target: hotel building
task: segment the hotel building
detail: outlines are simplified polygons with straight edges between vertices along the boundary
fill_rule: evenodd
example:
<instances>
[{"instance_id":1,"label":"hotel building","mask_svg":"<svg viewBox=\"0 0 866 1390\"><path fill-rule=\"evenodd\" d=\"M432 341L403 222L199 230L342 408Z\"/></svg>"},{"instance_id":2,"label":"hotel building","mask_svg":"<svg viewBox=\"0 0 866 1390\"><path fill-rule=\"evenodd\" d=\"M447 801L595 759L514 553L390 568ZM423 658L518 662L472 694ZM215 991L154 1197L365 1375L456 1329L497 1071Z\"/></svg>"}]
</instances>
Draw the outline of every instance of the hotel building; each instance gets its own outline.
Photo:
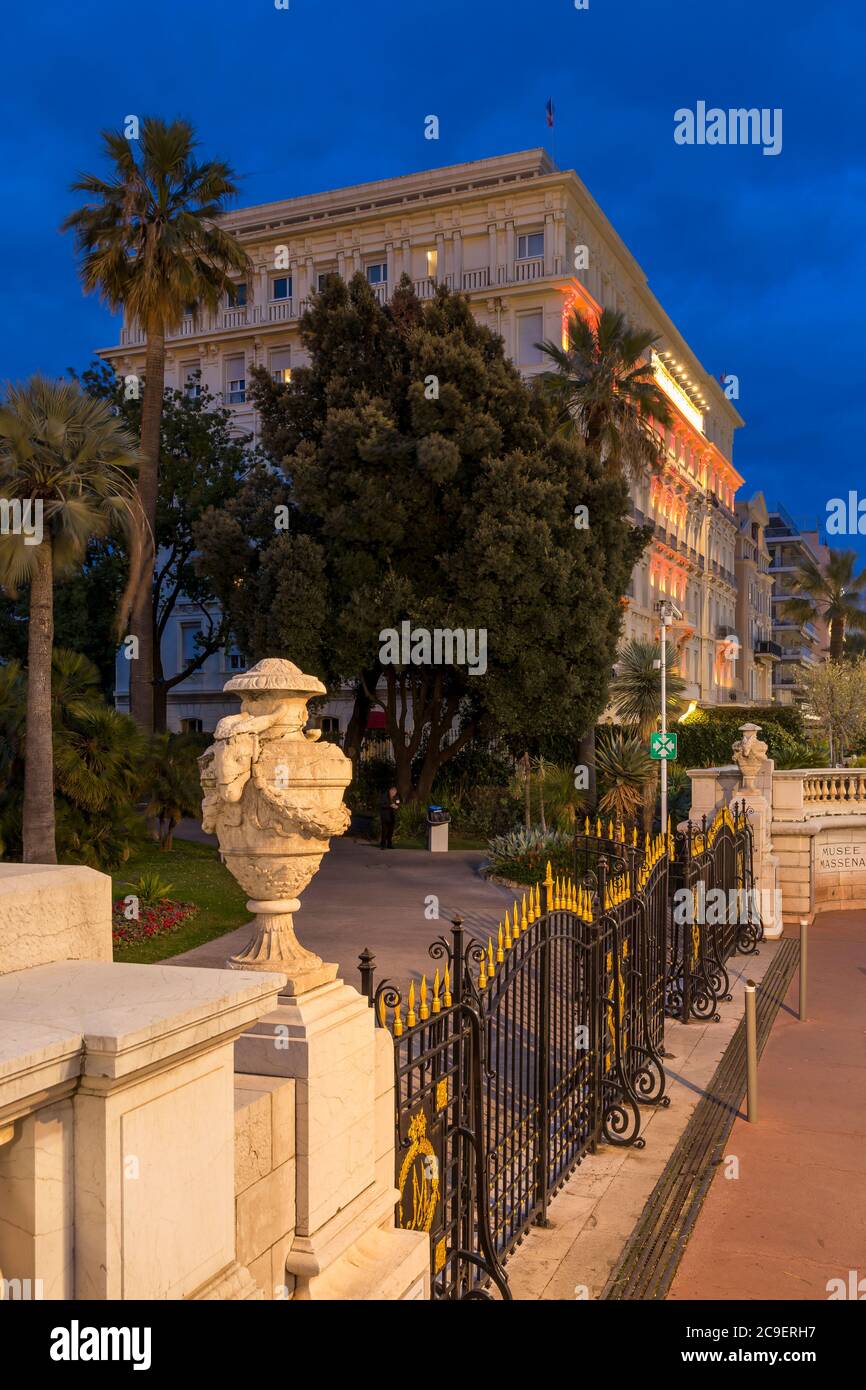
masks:
<instances>
[{"instance_id":1,"label":"hotel building","mask_svg":"<svg viewBox=\"0 0 866 1390\"><path fill-rule=\"evenodd\" d=\"M538 341L562 338L572 310L593 316L608 307L660 336L652 368L672 407L662 470L632 486L632 519L653 525L653 540L631 577L624 626L625 639L657 636L656 601L670 598L683 614L672 630L689 699L704 704L771 699L762 645L769 637L764 602L761 544L744 531L735 496L743 481L732 461L734 432L744 422L714 376L707 372L651 291L641 268L573 170L558 170L544 151L537 149L233 211L222 220L248 248L254 273L237 288L237 301L209 314L192 309L168 340L166 387L197 391L202 384L232 407L239 431L257 434L258 422L247 389L252 365L263 365L282 382L305 360L299 332L300 317L328 274L364 273L379 300L386 303L405 272L422 300L432 298L438 283L467 295L475 315L503 337L506 351L526 377L547 369ZM169 726L210 729L228 707L221 685L244 658L235 650L210 658L204 670L180 683L170 694ZM195 609L181 606L165 635L162 664L167 672L179 670L200 622ZM120 375L143 373L145 341L139 325L126 321L119 344L101 351ZM325 707L326 728L343 727L350 704L340 699ZM126 705L126 663L119 662L117 700ZM737 569L756 577L738 601Z\"/></svg>"}]
</instances>

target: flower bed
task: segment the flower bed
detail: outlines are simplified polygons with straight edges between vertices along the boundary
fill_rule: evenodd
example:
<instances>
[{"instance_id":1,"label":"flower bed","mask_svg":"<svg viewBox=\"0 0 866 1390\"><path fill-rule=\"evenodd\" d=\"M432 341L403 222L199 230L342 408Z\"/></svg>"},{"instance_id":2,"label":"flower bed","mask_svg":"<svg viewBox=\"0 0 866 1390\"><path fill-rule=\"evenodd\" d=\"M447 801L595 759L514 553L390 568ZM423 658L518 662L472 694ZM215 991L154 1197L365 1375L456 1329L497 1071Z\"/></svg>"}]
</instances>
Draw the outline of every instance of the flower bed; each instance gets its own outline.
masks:
<instances>
[{"instance_id":1,"label":"flower bed","mask_svg":"<svg viewBox=\"0 0 866 1390\"><path fill-rule=\"evenodd\" d=\"M121 946L148 940L170 933L196 915L199 909L196 904L176 902L166 899L154 904L140 906L138 919L129 919L125 916L126 904L124 898L113 902L112 921L112 932L114 945Z\"/></svg>"}]
</instances>

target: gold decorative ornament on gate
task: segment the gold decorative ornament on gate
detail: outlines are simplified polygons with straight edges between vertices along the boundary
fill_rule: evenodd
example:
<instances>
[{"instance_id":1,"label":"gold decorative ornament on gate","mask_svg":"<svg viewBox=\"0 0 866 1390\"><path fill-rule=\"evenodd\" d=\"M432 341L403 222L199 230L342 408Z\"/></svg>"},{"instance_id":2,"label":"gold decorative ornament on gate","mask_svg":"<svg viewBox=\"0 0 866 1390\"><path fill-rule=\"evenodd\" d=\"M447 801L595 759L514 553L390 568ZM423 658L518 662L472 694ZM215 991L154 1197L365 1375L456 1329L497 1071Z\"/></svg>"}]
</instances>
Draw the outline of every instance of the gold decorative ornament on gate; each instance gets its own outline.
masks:
<instances>
[{"instance_id":1,"label":"gold decorative ornament on gate","mask_svg":"<svg viewBox=\"0 0 866 1390\"><path fill-rule=\"evenodd\" d=\"M438 1161L432 1144L427 1136L427 1120L423 1110L419 1110L411 1119L409 1130L410 1147L402 1164L399 1177L400 1209L400 1224L403 1229L430 1232L439 1200L440 1178ZM408 1220L403 1199L411 1173L412 1181L412 1201L411 1216Z\"/></svg>"}]
</instances>

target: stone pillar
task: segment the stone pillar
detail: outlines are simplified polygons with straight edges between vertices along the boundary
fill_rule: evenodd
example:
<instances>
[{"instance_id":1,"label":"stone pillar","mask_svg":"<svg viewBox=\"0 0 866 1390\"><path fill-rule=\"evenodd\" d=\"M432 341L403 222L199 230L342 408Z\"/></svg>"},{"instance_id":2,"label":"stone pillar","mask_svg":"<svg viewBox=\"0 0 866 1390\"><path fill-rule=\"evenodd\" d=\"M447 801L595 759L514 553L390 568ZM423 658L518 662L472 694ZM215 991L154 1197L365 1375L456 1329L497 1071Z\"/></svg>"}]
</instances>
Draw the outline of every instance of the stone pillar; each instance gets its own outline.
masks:
<instances>
[{"instance_id":1,"label":"stone pillar","mask_svg":"<svg viewBox=\"0 0 866 1390\"><path fill-rule=\"evenodd\" d=\"M305 730L308 701L326 688L287 660L266 659L224 687L241 695L241 714L219 721L214 742L200 760L204 796L203 826L216 831L226 866L252 896L247 906L256 913L251 942L231 965L281 973L278 1006L248 1029L236 1048L236 1070L247 1075L286 1077L295 1079L295 1230L285 1261L286 1284L295 1299L401 1299L429 1293L429 1239L425 1233L395 1230L395 1192L393 1164L377 1165L376 1119L378 1043L372 1010L360 994L337 978L338 967L311 954L296 940L293 922L299 895L316 872L332 835L344 832L350 817L341 800L352 768L342 751Z\"/></svg>"},{"instance_id":2,"label":"stone pillar","mask_svg":"<svg viewBox=\"0 0 866 1390\"><path fill-rule=\"evenodd\" d=\"M236 1069L242 1073L296 1078L296 1222L294 1239L286 1257L286 1282L296 1300L423 1298L429 1296L429 1239L425 1233L396 1230L393 1137L384 1155L378 1153L376 1118L384 1031L375 1029L373 1010L356 990L337 979L301 994L281 993L275 1010L258 1021L236 1044ZM389 1046L385 1064L393 1071L393 1056ZM390 1114L393 1118L393 1094L389 1091Z\"/></svg>"},{"instance_id":3,"label":"stone pillar","mask_svg":"<svg viewBox=\"0 0 866 1390\"><path fill-rule=\"evenodd\" d=\"M740 770L743 785L734 794L734 799L741 803L749 816L753 838L753 882L760 895L760 905L765 938L776 939L782 935L783 926L778 881L778 861L774 853L771 836L772 808L759 784L766 785L767 774L772 777L773 763L767 756L767 744L758 739L759 727L755 724L747 723L739 727L743 737L733 747L734 758Z\"/></svg>"}]
</instances>

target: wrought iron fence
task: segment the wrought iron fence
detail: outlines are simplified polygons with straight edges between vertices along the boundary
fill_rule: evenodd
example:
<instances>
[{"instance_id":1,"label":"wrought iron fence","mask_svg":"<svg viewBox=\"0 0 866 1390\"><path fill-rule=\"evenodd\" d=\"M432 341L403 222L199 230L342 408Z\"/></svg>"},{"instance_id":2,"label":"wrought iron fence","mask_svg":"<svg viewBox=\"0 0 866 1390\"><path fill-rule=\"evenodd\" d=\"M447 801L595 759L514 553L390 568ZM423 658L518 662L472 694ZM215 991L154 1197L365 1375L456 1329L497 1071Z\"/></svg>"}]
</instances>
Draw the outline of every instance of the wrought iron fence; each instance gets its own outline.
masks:
<instances>
[{"instance_id":1,"label":"wrought iron fence","mask_svg":"<svg viewBox=\"0 0 866 1390\"><path fill-rule=\"evenodd\" d=\"M669 837L660 835L638 848L621 830L577 877L554 878L549 865L545 883L528 889L487 942L466 935L461 919L429 947L434 976L410 984L406 997L388 980L375 985L373 957L361 957L362 985L381 1026L391 1028L395 1055L398 1221L403 1228L426 1230L430 1237L433 1297L440 1299L510 1297L503 1263L533 1223L545 1224L548 1203L582 1159L603 1140L612 1144L643 1146L640 1105L667 1105L663 1061L665 942Z\"/></svg>"},{"instance_id":2,"label":"wrought iron fence","mask_svg":"<svg viewBox=\"0 0 866 1390\"><path fill-rule=\"evenodd\" d=\"M672 900L669 911L669 959L666 992L666 1012L686 1022L693 1018L719 1020L718 1003L731 997L727 962L734 953L753 954L763 933L758 899L754 885L752 832L745 805L721 806L709 823L705 815L699 826L690 822L675 838L675 853L671 867Z\"/></svg>"}]
</instances>

